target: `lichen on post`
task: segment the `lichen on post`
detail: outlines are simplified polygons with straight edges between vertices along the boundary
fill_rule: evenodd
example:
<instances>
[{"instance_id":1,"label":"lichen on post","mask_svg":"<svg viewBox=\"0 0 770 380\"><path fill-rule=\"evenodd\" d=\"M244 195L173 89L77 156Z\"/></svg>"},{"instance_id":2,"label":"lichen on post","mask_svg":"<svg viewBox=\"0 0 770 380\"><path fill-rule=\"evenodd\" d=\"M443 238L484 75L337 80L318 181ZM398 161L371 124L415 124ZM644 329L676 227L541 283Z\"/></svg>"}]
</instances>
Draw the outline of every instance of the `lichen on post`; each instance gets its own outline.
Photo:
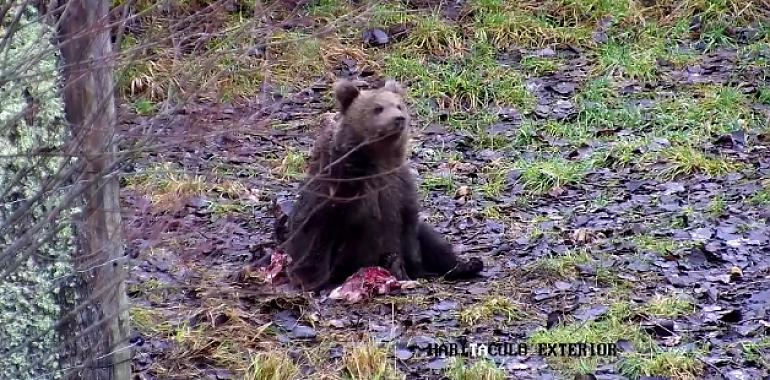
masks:
<instances>
[{"instance_id":1,"label":"lichen on post","mask_svg":"<svg viewBox=\"0 0 770 380\"><path fill-rule=\"evenodd\" d=\"M61 189L54 188L44 194L35 202L31 202L40 191L58 175L59 169L75 163L75 159L53 154L62 150L68 135L61 93L61 79L58 73L58 53L51 40L55 32L39 21L36 11L31 6L24 9L17 5L7 12L0 25L0 39L11 33L8 43L0 48L0 140L0 247L9 247L33 226L44 222L51 211L61 204L63 197ZM24 379L57 378L61 377L58 356L60 338L54 328L59 320L62 310L59 296L72 272L71 258L74 252L74 240L69 216L77 211L74 203L63 208L55 220L45 224L25 248L30 248L13 252L0 258L5 275L0 284L0 379ZM18 24L14 22L15 16L20 13Z\"/></svg>"}]
</instances>

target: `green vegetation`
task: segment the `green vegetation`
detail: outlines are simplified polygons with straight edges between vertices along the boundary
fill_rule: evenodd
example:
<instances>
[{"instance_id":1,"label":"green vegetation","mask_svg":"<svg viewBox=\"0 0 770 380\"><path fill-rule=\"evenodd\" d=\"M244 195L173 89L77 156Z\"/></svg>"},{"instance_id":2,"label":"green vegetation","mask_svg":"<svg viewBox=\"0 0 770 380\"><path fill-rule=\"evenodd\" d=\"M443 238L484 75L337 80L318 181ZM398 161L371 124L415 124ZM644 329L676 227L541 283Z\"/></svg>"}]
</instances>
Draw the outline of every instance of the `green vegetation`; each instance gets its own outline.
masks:
<instances>
[{"instance_id":1,"label":"green vegetation","mask_svg":"<svg viewBox=\"0 0 770 380\"><path fill-rule=\"evenodd\" d=\"M369 379L392 380L399 380L405 378L394 366L392 361L388 360L388 353L393 350L386 347L380 347L372 340L370 340L351 348L343 358L344 369L351 380L365 380Z\"/></svg>"},{"instance_id":2,"label":"green vegetation","mask_svg":"<svg viewBox=\"0 0 770 380\"><path fill-rule=\"evenodd\" d=\"M567 185L578 184L592 167L593 163L589 161L572 161L561 158L551 158L531 162L521 161L514 164L517 169L521 170L521 176L519 180L525 188L537 194L544 193L556 188L560 188Z\"/></svg>"},{"instance_id":3,"label":"green vegetation","mask_svg":"<svg viewBox=\"0 0 770 380\"><path fill-rule=\"evenodd\" d=\"M572 250L559 255L552 255L539 259L530 265L531 269L542 276L551 277L564 280L573 280L579 277L581 267L591 268L595 273L597 283L621 285L621 281L617 277L612 270L601 265L600 261L595 258L586 250Z\"/></svg>"},{"instance_id":4,"label":"green vegetation","mask_svg":"<svg viewBox=\"0 0 770 380\"><path fill-rule=\"evenodd\" d=\"M504 371L496 366L492 361L482 359L477 361L471 365L466 365L464 359L457 357L459 358L453 358L451 366L446 370L445 375L451 380L501 380L506 379L506 375Z\"/></svg>"},{"instance_id":5,"label":"green vegetation","mask_svg":"<svg viewBox=\"0 0 770 380\"><path fill-rule=\"evenodd\" d=\"M509 299L499 296L490 296L479 302L461 309L458 315L460 322L468 326L473 326L480 322L490 322L490 319L496 316L503 318L503 323L510 323L517 320L521 320L525 315L516 304Z\"/></svg>"},{"instance_id":6,"label":"green vegetation","mask_svg":"<svg viewBox=\"0 0 770 380\"><path fill-rule=\"evenodd\" d=\"M657 346L649 335L630 319L640 311L624 301L617 301L610 305L606 314L598 320L555 327L549 330L542 329L535 332L530 339L530 343L537 344L576 342L598 344L614 344L620 341L629 342L634 350L629 352L618 352L620 370L622 374L634 379L640 376L665 376L677 379L696 379L703 371L703 364L695 358L695 352L687 352L676 349L663 349ZM618 359L594 356L575 359L556 358L550 360L555 366L570 374L584 374L593 373L600 364L609 360L614 361ZM677 315L686 314L680 305L676 305ZM662 310L670 312L672 308L668 306Z\"/></svg>"},{"instance_id":7,"label":"green vegetation","mask_svg":"<svg viewBox=\"0 0 770 380\"><path fill-rule=\"evenodd\" d=\"M632 240L640 250L651 252L662 255L667 255L681 253L681 250L688 248L693 244L687 241L679 241L668 238L649 235L639 235Z\"/></svg>"}]
</instances>

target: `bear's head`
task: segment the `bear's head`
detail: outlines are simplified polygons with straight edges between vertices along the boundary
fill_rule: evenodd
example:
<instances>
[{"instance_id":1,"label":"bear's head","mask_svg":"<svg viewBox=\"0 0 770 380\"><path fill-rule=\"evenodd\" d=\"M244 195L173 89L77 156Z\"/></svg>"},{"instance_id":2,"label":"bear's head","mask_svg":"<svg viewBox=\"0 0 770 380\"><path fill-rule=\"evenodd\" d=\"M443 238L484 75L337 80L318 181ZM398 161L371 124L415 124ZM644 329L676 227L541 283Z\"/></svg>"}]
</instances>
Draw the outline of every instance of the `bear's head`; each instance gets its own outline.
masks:
<instances>
[{"instance_id":1,"label":"bear's head","mask_svg":"<svg viewBox=\"0 0 770 380\"><path fill-rule=\"evenodd\" d=\"M405 91L398 83L389 79L382 88L368 90L361 90L351 81L342 79L336 82L334 86L334 93L340 112L339 133L345 135L349 143L360 143L370 148L403 150L408 139L410 119L407 107L404 101Z\"/></svg>"}]
</instances>

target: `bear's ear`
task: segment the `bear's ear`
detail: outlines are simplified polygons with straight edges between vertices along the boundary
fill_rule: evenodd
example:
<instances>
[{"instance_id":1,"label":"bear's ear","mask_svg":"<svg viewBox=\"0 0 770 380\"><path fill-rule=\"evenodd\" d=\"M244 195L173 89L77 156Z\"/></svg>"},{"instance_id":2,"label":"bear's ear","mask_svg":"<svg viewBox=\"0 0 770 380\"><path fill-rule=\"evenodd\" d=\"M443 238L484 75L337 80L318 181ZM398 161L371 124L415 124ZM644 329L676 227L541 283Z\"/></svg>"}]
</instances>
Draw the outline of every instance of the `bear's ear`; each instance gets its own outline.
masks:
<instances>
[{"instance_id":1,"label":"bear's ear","mask_svg":"<svg viewBox=\"0 0 770 380\"><path fill-rule=\"evenodd\" d=\"M356 85L351 80L343 79L338 81L334 84L333 88L335 96L339 104L340 110L343 114L346 112L348 108L359 94L360 92Z\"/></svg>"},{"instance_id":2,"label":"bear's ear","mask_svg":"<svg viewBox=\"0 0 770 380\"><path fill-rule=\"evenodd\" d=\"M397 94L403 96L405 95L405 89L397 82L394 80L390 79L385 82L383 89Z\"/></svg>"}]
</instances>

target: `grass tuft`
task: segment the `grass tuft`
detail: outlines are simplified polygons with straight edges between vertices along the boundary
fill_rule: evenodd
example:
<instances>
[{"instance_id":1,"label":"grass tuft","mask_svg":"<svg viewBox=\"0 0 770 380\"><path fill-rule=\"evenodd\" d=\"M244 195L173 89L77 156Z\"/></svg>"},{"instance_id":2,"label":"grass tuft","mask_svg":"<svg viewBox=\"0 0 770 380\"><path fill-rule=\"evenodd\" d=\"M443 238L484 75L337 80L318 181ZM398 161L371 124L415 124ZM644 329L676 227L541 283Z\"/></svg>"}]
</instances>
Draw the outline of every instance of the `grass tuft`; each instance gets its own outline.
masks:
<instances>
[{"instance_id":1,"label":"grass tuft","mask_svg":"<svg viewBox=\"0 0 770 380\"><path fill-rule=\"evenodd\" d=\"M386 380L399 380L404 379L404 375L400 373L394 368L392 363L388 359L388 350L379 346L371 339L358 345L347 351L343 359L344 370L351 380L367 380L371 379Z\"/></svg>"},{"instance_id":2,"label":"grass tuft","mask_svg":"<svg viewBox=\"0 0 770 380\"><path fill-rule=\"evenodd\" d=\"M446 369L445 376L450 380L501 380L506 379L506 375L504 371L496 366L492 361L484 359L478 360L470 366L466 365L462 357L455 357L447 370Z\"/></svg>"},{"instance_id":3,"label":"grass tuft","mask_svg":"<svg viewBox=\"0 0 770 380\"><path fill-rule=\"evenodd\" d=\"M658 349L650 353L630 353L619 363L619 369L622 374L631 378L638 378L642 376L662 376L677 380L689 380L700 379L704 364L696 358L694 353L678 349L666 350Z\"/></svg>"},{"instance_id":4,"label":"grass tuft","mask_svg":"<svg viewBox=\"0 0 770 380\"><path fill-rule=\"evenodd\" d=\"M708 155L701 150L690 146L678 145L673 145L662 150L659 154L669 165L657 174L658 177L665 180L670 180L689 175L698 174L702 174L713 177L720 176L739 169L743 166L726 158L715 158Z\"/></svg>"},{"instance_id":5,"label":"grass tuft","mask_svg":"<svg viewBox=\"0 0 770 380\"><path fill-rule=\"evenodd\" d=\"M669 255L676 254L683 250L692 246L691 242L673 240L673 239L644 234L638 236L633 239L635 244L640 250L655 253L659 255Z\"/></svg>"},{"instance_id":6,"label":"grass tuft","mask_svg":"<svg viewBox=\"0 0 770 380\"><path fill-rule=\"evenodd\" d=\"M529 162L525 161L520 161L513 166L522 171L518 181L523 185L525 189L537 194L545 193L553 189L575 184L579 183L593 166L593 162L583 161L571 161L559 157L557 158L538 160Z\"/></svg>"},{"instance_id":7,"label":"grass tuft","mask_svg":"<svg viewBox=\"0 0 770 380\"><path fill-rule=\"evenodd\" d=\"M692 301L681 294L665 296L663 295L657 294L639 309L640 312L653 317L659 317L672 318L687 315L695 311L695 307Z\"/></svg>"},{"instance_id":8,"label":"grass tuft","mask_svg":"<svg viewBox=\"0 0 770 380\"><path fill-rule=\"evenodd\" d=\"M296 379L300 372L298 367L285 352L276 352L272 351L257 354L252 360L244 378L246 380L292 380Z\"/></svg>"},{"instance_id":9,"label":"grass tuft","mask_svg":"<svg viewBox=\"0 0 770 380\"><path fill-rule=\"evenodd\" d=\"M427 16L413 19L414 26L406 40L405 44L409 49L413 49L437 56L458 56L466 51L465 43L460 30L455 26L445 21L438 15L433 14Z\"/></svg>"},{"instance_id":10,"label":"grass tuft","mask_svg":"<svg viewBox=\"0 0 770 380\"><path fill-rule=\"evenodd\" d=\"M510 323L517 320L521 320L525 315L514 302L507 298L500 296L491 296L478 303L462 308L459 313L459 319L461 323L467 326L471 326L475 325L481 321L487 321L496 316L504 317L506 323Z\"/></svg>"}]
</instances>

